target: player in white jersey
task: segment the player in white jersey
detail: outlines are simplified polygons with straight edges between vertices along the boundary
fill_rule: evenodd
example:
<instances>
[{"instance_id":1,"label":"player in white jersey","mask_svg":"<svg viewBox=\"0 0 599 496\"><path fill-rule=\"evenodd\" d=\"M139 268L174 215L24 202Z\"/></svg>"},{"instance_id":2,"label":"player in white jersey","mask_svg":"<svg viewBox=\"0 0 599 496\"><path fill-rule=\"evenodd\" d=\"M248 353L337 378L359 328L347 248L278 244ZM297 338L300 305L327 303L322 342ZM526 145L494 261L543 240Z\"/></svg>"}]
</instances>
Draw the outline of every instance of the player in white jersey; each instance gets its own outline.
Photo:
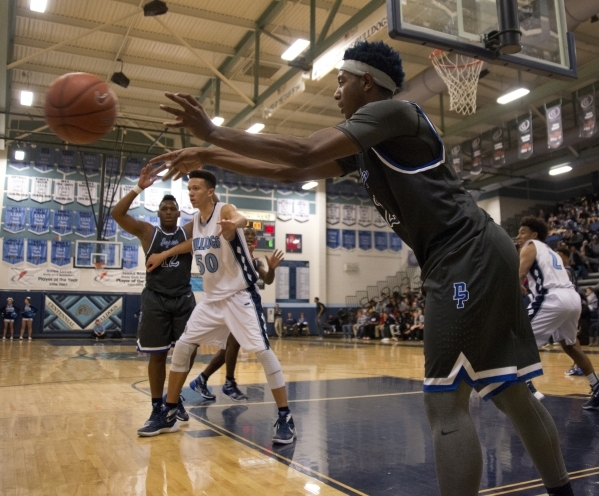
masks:
<instances>
[{"instance_id":1,"label":"player in white jersey","mask_svg":"<svg viewBox=\"0 0 599 496\"><path fill-rule=\"evenodd\" d=\"M266 325L259 292L256 283L259 277L254 268L242 229L246 224L246 219L231 205L213 201L216 178L211 172L200 170L190 172L188 186L191 204L198 209L193 221L193 238L166 251L152 255L147 261L146 268L151 271L169 257L192 251L203 280L204 296L196 306L189 319L184 333L177 342L172 357L167 396L164 408L157 420L137 432L141 436L150 436L178 430L176 415L179 396L190 369L190 357L200 344L213 345L225 350L230 329L243 350L254 353L264 369L268 383L279 410L273 443L280 444L291 444L296 437L295 427L288 405L285 384L279 361L270 347L266 333Z\"/></svg>"},{"instance_id":2,"label":"player in white jersey","mask_svg":"<svg viewBox=\"0 0 599 496\"><path fill-rule=\"evenodd\" d=\"M581 299L570 280L560 257L544 242L549 231L543 219L531 216L522 218L516 242L521 246L519 274L521 283L528 277L528 285L534 299L528 307L528 313L538 346L545 345L551 336L582 370L589 380L592 390L591 398L583 404L583 409L599 409L599 381L592 364L581 348L576 336L581 309Z\"/></svg>"}]
</instances>

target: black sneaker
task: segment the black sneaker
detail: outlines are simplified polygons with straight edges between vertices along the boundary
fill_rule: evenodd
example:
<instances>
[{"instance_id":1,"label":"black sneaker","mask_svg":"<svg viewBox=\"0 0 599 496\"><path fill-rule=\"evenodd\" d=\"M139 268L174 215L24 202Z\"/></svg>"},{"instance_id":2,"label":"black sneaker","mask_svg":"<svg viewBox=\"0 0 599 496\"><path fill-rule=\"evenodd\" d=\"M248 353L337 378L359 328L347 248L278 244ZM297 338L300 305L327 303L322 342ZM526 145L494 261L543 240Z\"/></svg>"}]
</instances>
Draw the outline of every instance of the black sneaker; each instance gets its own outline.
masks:
<instances>
[{"instance_id":1,"label":"black sneaker","mask_svg":"<svg viewBox=\"0 0 599 496\"><path fill-rule=\"evenodd\" d=\"M283 414L279 414L278 418L274 425L275 433L271 441L275 444L288 444L292 443L297 436L293 419L291 413Z\"/></svg>"},{"instance_id":2,"label":"black sneaker","mask_svg":"<svg viewBox=\"0 0 599 496\"><path fill-rule=\"evenodd\" d=\"M162 409L162 405L153 405L152 413L151 414L148 420L144 423L144 427L148 426L158 418L160 414Z\"/></svg>"},{"instance_id":3,"label":"black sneaker","mask_svg":"<svg viewBox=\"0 0 599 496\"><path fill-rule=\"evenodd\" d=\"M189 415L186 411L183 405L183 401L186 399L181 395L180 394L177 406L177 419L181 422L185 422L185 423L189 422ZM163 398L163 403L167 404L166 403L166 395L164 395Z\"/></svg>"},{"instance_id":4,"label":"black sneaker","mask_svg":"<svg viewBox=\"0 0 599 496\"><path fill-rule=\"evenodd\" d=\"M583 409L588 410L594 410L599 409L599 384L597 384L592 390L590 399L585 402L582 407Z\"/></svg>"},{"instance_id":5,"label":"black sneaker","mask_svg":"<svg viewBox=\"0 0 599 496\"><path fill-rule=\"evenodd\" d=\"M244 401L249 398L239 390L237 386L236 381L231 381L227 380L225 384L223 385L222 389L223 393L230 397L234 401L238 402L240 401Z\"/></svg>"},{"instance_id":6,"label":"black sneaker","mask_svg":"<svg viewBox=\"0 0 599 496\"><path fill-rule=\"evenodd\" d=\"M190 388L194 391L198 393L206 399L211 400L216 400L216 395L212 394L210 389L208 388L207 384L203 379L201 374L189 383Z\"/></svg>"},{"instance_id":7,"label":"black sneaker","mask_svg":"<svg viewBox=\"0 0 599 496\"><path fill-rule=\"evenodd\" d=\"M179 430L179 426L177 418L177 409L169 410L165 405L156 420L155 420L149 425L142 428L137 431L138 435L142 437L150 437L165 433L175 432Z\"/></svg>"}]
</instances>

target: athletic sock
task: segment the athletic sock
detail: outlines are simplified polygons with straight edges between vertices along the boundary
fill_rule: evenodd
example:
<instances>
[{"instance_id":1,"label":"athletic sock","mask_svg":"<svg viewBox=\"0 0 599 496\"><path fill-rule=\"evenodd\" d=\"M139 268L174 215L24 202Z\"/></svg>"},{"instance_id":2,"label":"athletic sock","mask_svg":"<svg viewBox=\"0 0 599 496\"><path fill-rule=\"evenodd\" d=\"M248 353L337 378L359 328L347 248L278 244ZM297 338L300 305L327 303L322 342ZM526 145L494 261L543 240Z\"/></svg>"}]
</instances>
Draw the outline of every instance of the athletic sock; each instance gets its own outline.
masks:
<instances>
[{"instance_id":1,"label":"athletic sock","mask_svg":"<svg viewBox=\"0 0 599 496\"><path fill-rule=\"evenodd\" d=\"M233 377L226 376L226 382L229 383L233 383L235 382L235 378Z\"/></svg>"},{"instance_id":2,"label":"athletic sock","mask_svg":"<svg viewBox=\"0 0 599 496\"><path fill-rule=\"evenodd\" d=\"M551 488L547 488L546 486L546 490L549 496L574 496L570 481L564 485L557 487Z\"/></svg>"},{"instance_id":3,"label":"athletic sock","mask_svg":"<svg viewBox=\"0 0 599 496\"><path fill-rule=\"evenodd\" d=\"M165 406L166 406L168 410L176 409L178 407L178 403L173 403L165 402Z\"/></svg>"},{"instance_id":4,"label":"athletic sock","mask_svg":"<svg viewBox=\"0 0 599 496\"><path fill-rule=\"evenodd\" d=\"M203 373L200 374L200 375L203 382L206 383L207 383L208 379L208 377Z\"/></svg>"},{"instance_id":5,"label":"athletic sock","mask_svg":"<svg viewBox=\"0 0 599 496\"><path fill-rule=\"evenodd\" d=\"M589 381L592 388L594 389L595 387L599 382L599 378L596 374L595 372L594 372L587 376L587 377Z\"/></svg>"},{"instance_id":6,"label":"athletic sock","mask_svg":"<svg viewBox=\"0 0 599 496\"><path fill-rule=\"evenodd\" d=\"M161 407L163 403L162 397L158 398L152 398L151 402L154 409L156 407Z\"/></svg>"},{"instance_id":7,"label":"athletic sock","mask_svg":"<svg viewBox=\"0 0 599 496\"><path fill-rule=\"evenodd\" d=\"M290 414L290 410L288 406L283 406L285 407L279 407L278 410L279 416L285 416L288 414Z\"/></svg>"}]
</instances>

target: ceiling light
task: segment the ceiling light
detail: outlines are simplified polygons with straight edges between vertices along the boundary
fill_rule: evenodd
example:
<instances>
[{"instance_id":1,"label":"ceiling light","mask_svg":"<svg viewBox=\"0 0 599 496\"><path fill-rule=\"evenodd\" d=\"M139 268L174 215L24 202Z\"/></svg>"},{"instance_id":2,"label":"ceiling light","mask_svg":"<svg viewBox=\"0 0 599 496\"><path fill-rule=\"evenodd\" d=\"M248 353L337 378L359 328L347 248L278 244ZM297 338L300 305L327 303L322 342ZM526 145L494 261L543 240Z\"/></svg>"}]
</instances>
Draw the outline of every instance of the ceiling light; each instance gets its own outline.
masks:
<instances>
[{"instance_id":1,"label":"ceiling light","mask_svg":"<svg viewBox=\"0 0 599 496\"><path fill-rule=\"evenodd\" d=\"M294 60L301 53L310 45L310 41L303 39L298 39L280 56L284 60Z\"/></svg>"},{"instance_id":2,"label":"ceiling light","mask_svg":"<svg viewBox=\"0 0 599 496\"><path fill-rule=\"evenodd\" d=\"M246 130L246 132L254 134L259 133L263 128L264 130L265 125L261 123L256 123Z\"/></svg>"},{"instance_id":3,"label":"ceiling light","mask_svg":"<svg viewBox=\"0 0 599 496\"><path fill-rule=\"evenodd\" d=\"M121 63L121 67L119 72L114 72L111 77L110 80L114 83L124 88L128 87L130 83L130 79L122 72L123 66L123 62L120 58L116 61Z\"/></svg>"},{"instance_id":4,"label":"ceiling light","mask_svg":"<svg viewBox=\"0 0 599 496\"><path fill-rule=\"evenodd\" d=\"M303 184L302 187L303 190L307 190L312 189L318 185L318 182L314 181L310 181Z\"/></svg>"},{"instance_id":5,"label":"ceiling light","mask_svg":"<svg viewBox=\"0 0 599 496\"><path fill-rule=\"evenodd\" d=\"M530 93L530 90L523 88L517 88L498 98L497 99L497 103L502 104L506 104L519 98L523 97L529 93Z\"/></svg>"},{"instance_id":6,"label":"ceiling light","mask_svg":"<svg viewBox=\"0 0 599 496\"><path fill-rule=\"evenodd\" d=\"M569 172L572 170L572 167L567 164L563 164L556 166L552 167L549 171L549 175L553 176Z\"/></svg>"},{"instance_id":7,"label":"ceiling light","mask_svg":"<svg viewBox=\"0 0 599 496\"><path fill-rule=\"evenodd\" d=\"M36 12L44 13L46 10L47 4L47 0L30 0L30 10Z\"/></svg>"},{"instance_id":8,"label":"ceiling light","mask_svg":"<svg viewBox=\"0 0 599 496\"><path fill-rule=\"evenodd\" d=\"M32 106L33 100L33 93L34 92L22 90L20 94L20 101L21 105L26 106Z\"/></svg>"},{"instance_id":9,"label":"ceiling light","mask_svg":"<svg viewBox=\"0 0 599 496\"><path fill-rule=\"evenodd\" d=\"M25 158L25 152L22 150L15 150L14 155L15 160L19 161L23 161Z\"/></svg>"},{"instance_id":10,"label":"ceiling light","mask_svg":"<svg viewBox=\"0 0 599 496\"><path fill-rule=\"evenodd\" d=\"M162 15L168 13L168 8L165 2L161 0L153 0L143 6L144 16L149 17Z\"/></svg>"},{"instance_id":11,"label":"ceiling light","mask_svg":"<svg viewBox=\"0 0 599 496\"><path fill-rule=\"evenodd\" d=\"M212 120L213 124L214 124L217 126L221 126L224 122L224 118L219 116L215 116Z\"/></svg>"}]
</instances>

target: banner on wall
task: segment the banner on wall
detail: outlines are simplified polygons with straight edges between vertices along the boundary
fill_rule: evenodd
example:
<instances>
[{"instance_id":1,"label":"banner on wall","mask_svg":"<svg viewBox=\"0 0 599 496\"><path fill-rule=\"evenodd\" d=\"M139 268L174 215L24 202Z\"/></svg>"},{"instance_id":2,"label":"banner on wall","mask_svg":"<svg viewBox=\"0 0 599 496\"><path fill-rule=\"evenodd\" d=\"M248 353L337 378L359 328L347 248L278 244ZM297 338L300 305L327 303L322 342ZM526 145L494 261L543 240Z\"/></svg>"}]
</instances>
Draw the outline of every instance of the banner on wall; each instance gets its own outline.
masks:
<instances>
[{"instance_id":1,"label":"banner on wall","mask_svg":"<svg viewBox=\"0 0 599 496\"><path fill-rule=\"evenodd\" d=\"M27 252L26 259L29 264L36 265L41 265L47 263L48 250L47 249L48 244L47 240L27 239Z\"/></svg>"},{"instance_id":2,"label":"banner on wall","mask_svg":"<svg viewBox=\"0 0 599 496\"><path fill-rule=\"evenodd\" d=\"M342 198L349 200L354 199L356 195L356 184L351 181L344 181L340 183L339 182L337 187L339 193Z\"/></svg>"},{"instance_id":3,"label":"banner on wall","mask_svg":"<svg viewBox=\"0 0 599 496\"><path fill-rule=\"evenodd\" d=\"M389 248L391 251L398 252L402 250L402 241L400 237L394 232L390 232L389 235Z\"/></svg>"},{"instance_id":4,"label":"banner on wall","mask_svg":"<svg viewBox=\"0 0 599 496\"><path fill-rule=\"evenodd\" d=\"M471 141L471 145L472 161L470 174L474 175L479 175L482 171L482 147L481 149L482 141L481 136L477 136Z\"/></svg>"},{"instance_id":5,"label":"banner on wall","mask_svg":"<svg viewBox=\"0 0 599 496\"><path fill-rule=\"evenodd\" d=\"M493 166L497 167L501 166L505 164L505 153L504 134L504 130L502 127L498 127L492 130L493 157Z\"/></svg>"},{"instance_id":6,"label":"banner on wall","mask_svg":"<svg viewBox=\"0 0 599 496\"><path fill-rule=\"evenodd\" d=\"M31 199L39 203L49 202L52 198L52 184L53 180L51 178L41 177L32 177L30 187L30 195Z\"/></svg>"},{"instance_id":7,"label":"banner on wall","mask_svg":"<svg viewBox=\"0 0 599 496\"><path fill-rule=\"evenodd\" d=\"M23 287L41 289L70 289L79 287L80 283L80 274L79 269L67 268L50 268L30 268L24 269L10 268L9 284L13 287Z\"/></svg>"},{"instance_id":8,"label":"banner on wall","mask_svg":"<svg viewBox=\"0 0 599 496\"><path fill-rule=\"evenodd\" d=\"M31 208L29 211L29 224L28 231L29 231L37 235L45 234L50 231L50 209L44 208Z\"/></svg>"},{"instance_id":9,"label":"banner on wall","mask_svg":"<svg viewBox=\"0 0 599 496\"><path fill-rule=\"evenodd\" d=\"M103 204L108 208L112 208L119 200L119 188L118 184L109 184L111 185L106 184L104 190Z\"/></svg>"},{"instance_id":10,"label":"banner on wall","mask_svg":"<svg viewBox=\"0 0 599 496\"><path fill-rule=\"evenodd\" d=\"M141 288L145 287L146 277L146 271L124 270L104 270L99 272L92 278L92 286L101 287Z\"/></svg>"},{"instance_id":11,"label":"banner on wall","mask_svg":"<svg viewBox=\"0 0 599 496\"><path fill-rule=\"evenodd\" d=\"M368 251L372 249L372 231L358 230L358 245L360 249L364 251Z\"/></svg>"},{"instance_id":12,"label":"banner on wall","mask_svg":"<svg viewBox=\"0 0 599 496\"><path fill-rule=\"evenodd\" d=\"M597 130L597 124L595 102L595 97L594 93L578 96L578 106L579 110L578 114L579 128L579 137L584 138L588 138L593 136Z\"/></svg>"},{"instance_id":13,"label":"banner on wall","mask_svg":"<svg viewBox=\"0 0 599 496\"><path fill-rule=\"evenodd\" d=\"M120 236L126 239L132 240L138 238L133 234L131 234L125 231L121 228L119 228L118 232ZM144 217L143 215L139 215L133 214L132 217L138 220L143 221L144 221Z\"/></svg>"},{"instance_id":14,"label":"banner on wall","mask_svg":"<svg viewBox=\"0 0 599 496\"><path fill-rule=\"evenodd\" d=\"M374 245L376 250L379 251L384 251L388 250L388 233L386 232L375 231L374 234Z\"/></svg>"},{"instance_id":15,"label":"banner on wall","mask_svg":"<svg viewBox=\"0 0 599 496\"><path fill-rule=\"evenodd\" d=\"M75 198L75 181L70 180L58 179L54 179L54 188L53 199L58 203L63 204L68 204L74 202Z\"/></svg>"},{"instance_id":16,"label":"banner on wall","mask_svg":"<svg viewBox=\"0 0 599 496\"><path fill-rule=\"evenodd\" d=\"M67 235L72 234L73 228L73 211L69 210L55 210L53 214L52 231L53 232L59 235Z\"/></svg>"},{"instance_id":17,"label":"banner on wall","mask_svg":"<svg viewBox=\"0 0 599 496\"><path fill-rule=\"evenodd\" d=\"M358 223L360 226L367 227L372 224L372 206L362 205L358 207Z\"/></svg>"},{"instance_id":18,"label":"banner on wall","mask_svg":"<svg viewBox=\"0 0 599 496\"><path fill-rule=\"evenodd\" d=\"M76 172L77 160L77 153L73 150L61 150L59 154L58 163L58 171L66 175L72 174Z\"/></svg>"},{"instance_id":19,"label":"banner on wall","mask_svg":"<svg viewBox=\"0 0 599 496\"><path fill-rule=\"evenodd\" d=\"M126 159L124 177L128 180L132 182L138 182L140 176L141 170L143 167L143 163L141 158L133 157L129 157Z\"/></svg>"},{"instance_id":20,"label":"banner on wall","mask_svg":"<svg viewBox=\"0 0 599 496\"><path fill-rule=\"evenodd\" d=\"M77 211L75 215L75 234L82 237L88 237L96 234L96 228L94 216L92 212L87 212Z\"/></svg>"},{"instance_id":21,"label":"banner on wall","mask_svg":"<svg viewBox=\"0 0 599 496\"><path fill-rule=\"evenodd\" d=\"M342 218L342 224L350 226L355 225L357 220L357 209L356 205L351 205L345 204L341 206Z\"/></svg>"},{"instance_id":22,"label":"banner on wall","mask_svg":"<svg viewBox=\"0 0 599 496\"><path fill-rule=\"evenodd\" d=\"M78 203L85 206L89 206L98 202L98 183L81 181L77 181L77 196L76 198Z\"/></svg>"},{"instance_id":23,"label":"banner on wall","mask_svg":"<svg viewBox=\"0 0 599 496\"><path fill-rule=\"evenodd\" d=\"M285 222L291 220L293 213L293 200L289 199L281 198L277 198L277 218L280 220Z\"/></svg>"},{"instance_id":24,"label":"banner on wall","mask_svg":"<svg viewBox=\"0 0 599 496\"><path fill-rule=\"evenodd\" d=\"M71 255L71 241L63 241L51 240L51 262L52 264L60 267L72 264Z\"/></svg>"},{"instance_id":25,"label":"banner on wall","mask_svg":"<svg viewBox=\"0 0 599 496\"><path fill-rule=\"evenodd\" d=\"M125 197L128 193L134 189L136 185L128 185L122 184L120 187L121 198ZM136 195L134 199L131 204L130 209L137 208L140 206L140 195ZM117 197L115 195L115 202L116 204L116 199Z\"/></svg>"},{"instance_id":26,"label":"banner on wall","mask_svg":"<svg viewBox=\"0 0 599 496\"><path fill-rule=\"evenodd\" d=\"M250 176L242 175L240 176L241 184L241 189L247 192L252 192L256 190L257 186L257 178Z\"/></svg>"},{"instance_id":27,"label":"banner on wall","mask_svg":"<svg viewBox=\"0 0 599 496\"><path fill-rule=\"evenodd\" d=\"M461 144L456 144L452 146L450 151L451 163L453 167L456 172L461 172L463 169L462 152L461 148Z\"/></svg>"},{"instance_id":28,"label":"banner on wall","mask_svg":"<svg viewBox=\"0 0 599 496\"><path fill-rule=\"evenodd\" d=\"M21 232L25 230L26 222L26 216L27 210L25 207L11 206L6 206L5 209L4 225L3 227L5 231L12 233L16 233Z\"/></svg>"},{"instance_id":29,"label":"banner on wall","mask_svg":"<svg viewBox=\"0 0 599 496\"><path fill-rule=\"evenodd\" d=\"M222 181L225 186L230 190L234 190L238 187L239 183L239 175L232 171L227 170L223 170L223 177Z\"/></svg>"},{"instance_id":30,"label":"banner on wall","mask_svg":"<svg viewBox=\"0 0 599 496\"><path fill-rule=\"evenodd\" d=\"M101 158L100 154L88 153L84 152L81 154L82 160L82 169L84 173L88 178L93 177L99 175Z\"/></svg>"},{"instance_id":31,"label":"banner on wall","mask_svg":"<svg viewBox=\"0 0 599 496\"><path fill-rule=\"evenodd\" d=\"M187 214L191 216L196 212L196 208L192 204L187 190L180 191L180 199L179 204L181 213ZM180 226L185 224L180 221Z\"/></svg>"},{"instance_id":32,"label":"banner on wall","mask_svg":"<svg viewBox=\"0 0 599 496\"><path fill-rule=\"evenodd\" d=\"M561 101L560 103L551 107L545 106L548 141L548 149L557 149L562 145L563 141L562 112L561 114Z\"/></svg>"},{"instance_id":33,"label":"banner on wall","mask_svg":"<svg viewBox=\"0 0 599 496\"><path fill-rule=\"evenodd\" d=\"M326 203L326 221L328 224L335 225L340 222L340 205L336 203Z\"/></svg>"},{"instance_id":34,"label":"banner on wall","mask_svg":"<svg viewBox=\"0 0 599 496\"><path fill-rule=\"evenodd\" d=\"M296 77L288 81L279 88L264 100L262 114L263 118L267 119L271 117L275 112L300 94L305 90L305 83L303 78L303 74L299 73Z\"/></svg>"},{"instance_id":35,"label":"banner on wall","mask_svg":"<svg viewBox=\"0 0 599 496\"><path fill-rule=\"evenodd\" d=\"M160 225L160 220L158 216L145 216L145 220L150 224L155 227L159 227Z\"/></svg>"},{"instance_id":36,"label":"banner on wall","mask_svg":"<svg viewBox=\"0 0 599 496\"><path fill-rule=\"evenodd\" d=\"M144 207L146 210L154 212L158 211L160 203L165 193L168 193L164 189L153 187L149 187L144 190Z\"/></svg>"},{"instance_id":37,"label":"banner on wall","mask_svg":"<svg viewBox=\"0 0 599 496\"><path fill-rule=\"evenodd\" d=\"M10 199L16 201L21 201L27 199L29 196L29 177L20 175L7 175L7 189L6 196Z\"/></svg>"},{"instance_id":38,"label":"banner on wall","mask_svg":"<svg viewBox=\"0 0 599 496\"><path fill-rule=\"evenodd\" d=\"M129 270L138 267L138 251L139 245L132 245L124 244L123 247L123 256L122 254L123 262L123 268Z\"/></svg>"},{"instance_id":39,"label":"banner on wall","mask_svg":"<svg viewBox=\"0 0 599 496\"><path fill-rule=\"evenodd\" d=\"M346 250L351 250L349 251L355 250L356 246L356 230L347 230L343 229L342 232L342 248Z\"/></svg>"},{"instance_id":40,"label":"banner on wall","mask_svg":"<svg viewBox=\"0 0 599 496\"><path fill-rule=\"evenodd\" d=\"M104 226L102 232L102 237L108 239L113 238L116 236L117 230L117 226L116 221L111 217L113 216L108 216L105 220Z\"/></svg>"},{"instance_id":41,"label":"banner on wall","mask_svg":"<svg viewBox=\"0 0 599 496\"><path fill-rule=\"evenodd\" d=\"M521 120L517 121L518 131L519 135L518 140L518 159L526 159L530 157L533 153L533 139L532 134L533 130L532 123L532 116L529 112L529 115Z\"/></svg>"},{"instance_id":42,"label":"banner on wall","mask_svg":"<svg viewBox=\"0 0 599 496\"><path fill-rule=\"evenodd\" d=\"M328 228L326 229L327 241L327 247L331 249L338 249L340 246L340 229Z\"/></svg>"},{"instance_id":43,"label":"banner on wall","mask_svg":"<svg viewBox=\"0 0 599 496\"><path fill-rule=\"evenodd\" d=\"M42 147L38 146L36 149L34 165L34 170L43 173L51 172L54 168L54 148L46 147Z\"/></svg>"},{"instance_id":44,"label":"banner on wall","mask_svg":"<svg viewBox=\"0 0 599 496\"><path fill-rule=\"evenodd\" d=\"M310 206L308 201L304 200L294 200L294 210L293 217L295 221L302 223L309 221Z\"/></svg>"},{"instance_id":45,"label":"banner on wall","mask_svg":"<svg viewBox=\"0 0 599 496\"><path fill-rule=\"evenodd\" d=\"M373 209L374 211L374 217L373 222L374 226L378 227L379 228L388 227L387 223L380 213L379 213L377 209Z\"/></svg>"},{"instance_id":46,"label":"banner on wall","mask_svg":"<svg viewBox=\"0 0 599 496\"><path fill-rule=\"evenodd\" d=\"M274 189L274 183L272 180L264 178L256 178L257 184L258 189L262 192L266 194L267 194L271 193Z\"/></svg>"},{"instance_id":47,"label":"banner on wall","mask_svg":"<svg viewBox=\"0 0 599 496\"><path fill-rule=\"evenodd\" d=\"M117 178L120 174L120 156L107 155L105 158L105 171L106 177L111 178Z\"/></svg>"},{"instance_id":48,"label":"banner on wall","mask_svg":"<svg viewBox=\"0 0 599 496\"><path fill-rule=\"evenodd\" d=\"M2 257L3 261L9 264L13 265L21 263L24 261L24 239L5 238L3 241L3 252Z\"/></svg>"}]
</instances>

